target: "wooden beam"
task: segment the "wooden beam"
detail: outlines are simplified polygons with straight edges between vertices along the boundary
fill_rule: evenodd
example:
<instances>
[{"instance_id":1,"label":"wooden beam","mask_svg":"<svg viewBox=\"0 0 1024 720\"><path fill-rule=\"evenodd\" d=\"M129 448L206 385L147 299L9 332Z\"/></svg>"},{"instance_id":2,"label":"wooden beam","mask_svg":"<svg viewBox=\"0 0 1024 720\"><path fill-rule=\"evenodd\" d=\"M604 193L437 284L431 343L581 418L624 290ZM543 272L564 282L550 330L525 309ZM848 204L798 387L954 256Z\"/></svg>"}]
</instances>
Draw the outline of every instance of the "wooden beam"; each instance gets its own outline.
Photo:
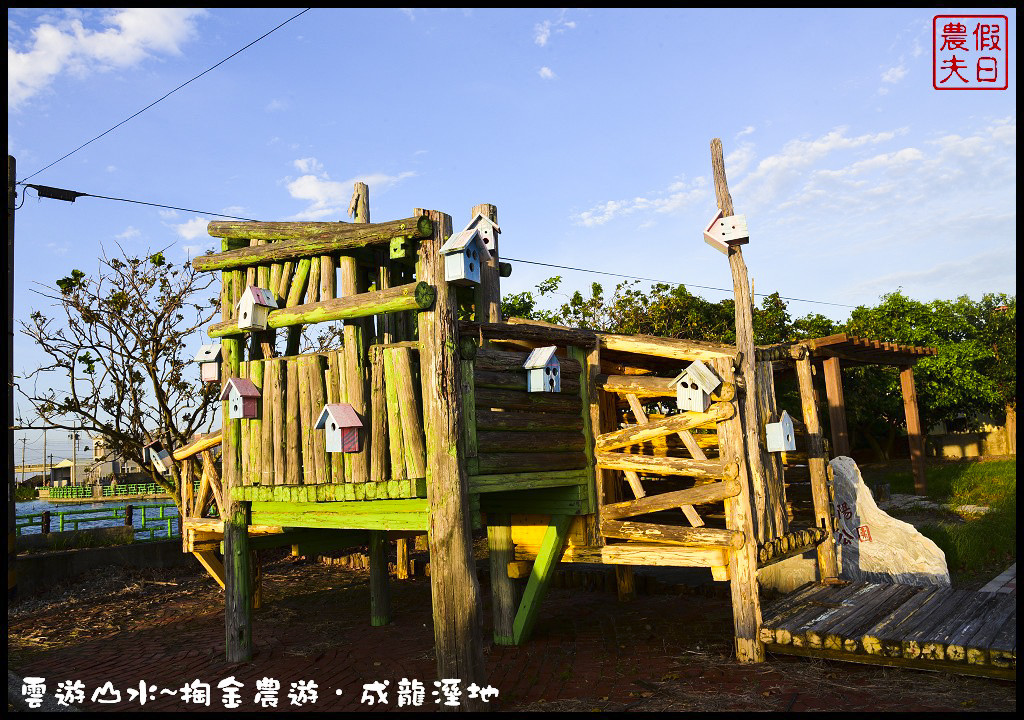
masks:
<instances>
[{"instance_id":1,"label":"wooden beam","mask_svg":"<svg viewBox=\"0 0 1024 720\"><path fill-rule=\"evenodd\" d=\"M605 505L602 518L617 519L666 510L683 505L692 505L716 502L738 495L740 491L740 484L734 479L721 482L696 486L692 488L647 496L639 499Z\"/></svg>"},{"instance_id":2,"label":"wooden beam","mask_svg":"<svg viewBox=\"0 0 1024 720\"><path fill-rule=\"evenodd\" d=\"M194 258L192 262L194 269L203 271L232 269L323 255L340 251L387 245L395 238L411 239L427 237L432 233L428 218L415 217L376 224L325 222L250 222L216 221L210 223L207 230L211 236L224 238L239 237L279 241L256 247L247 247Z\"/></svg>"},{"instance_id":3,"label":"wooden beam","mask_svg":"<svg viewBox=\"0 0 1024 720\"><path fill-rule=\"evenodd\" d=\"M598 451L595 456L597 465L601 468L612 470L630 470L661 475L683 475L701 478L719 479L736 477L737 463L727 463L720 460L697 461L690 458L660 457L611 452Z\"/></svg>"},{"instance_id":4,"label":"wooden beam","mask_svg":"<svg viewBox=\"0 0 1024 720\"><path fill-rule=\"evenodd\" d=\"M222 435L221 431L216 431L193 442L175 451L172 456L175 461L182 461L195 455L221 444Z\"/></svg>"},{"instance_id":5,"label":"wooden beam","mask_svg":"<svg viewBox=\"0 0 1024 720\"><path fill-rule=\"evenodd\" d=\"M912 365L905 365L900 367L900 380L906 418L911 461L914 477L915 493L919 495L926 495L926 480L924 450L924 440L918 410L917 398Z\"/></svg>"},{"instance_id":6,"label":"wooden beam","mask_svg":"<svg viewBox=\"0 0 1024 720\"><path fill-rule=\"evenodd\" d=\"M432 305L435 295L435 289L422 281L394 287L386 290L348 294L344 297L302 305L291 305L271 311L267 317L268 328L292 327L315 323L358 319L374 315L421 310ZM206 332L212 338L222 338L234 336L243 336L248 332L239 329L235 320L230 320L211 325ZM345 258L340 261L344 268Z\"/></svg>"},{"instance_id":7,"label":"wooden beam","mask_svg":"<svg viewBox=\"0 0 1024 720\"><path fill-rule=\"evenodd\" d=\"M740 549L744 543L743 534L733 530L703 527L688 527L631 521L614 520L605 518L601 522L601 531L604 536L637 541L699 547L716 546L731 549Z\"/></svg>"},{"instance_id":8,"label":"wooden beam","mask_svg":"<svg viewBox=\"0 0 1024 720\"><path fill-rule=\"evenodd\" d=\"M599 338L602 349L683 361L703 360L704 361L716 358L736 359L737 347L689 340L639 335L622 335L599 333Z\"/></svg>"},{"instance_id":9,"label":"wooden beam","mask_svg":"<svg viewBox=\"0 0 1024 720\"><path fill-rule=\"evenodd\" d=\"M823 365L828 402L833 452L834 456L850 456L850 447L841 372L841 360L837 357L828 357L823 361Z\"/></svg>"},{"instance_id":10,"label":"wooden beam","mask_svg":"<svg viewBox=\"0 0 1024 720\"><path fill-rule=\"evenodd\" d=\"M599 435L595 439L595 448L599 451L608 451L643 443L647 441L688 430L713 422L719 422L729 418L735 412L732 403L720 402L711 405L706 413L685 412L659 420Z\"/></svg>"}]
</instances>

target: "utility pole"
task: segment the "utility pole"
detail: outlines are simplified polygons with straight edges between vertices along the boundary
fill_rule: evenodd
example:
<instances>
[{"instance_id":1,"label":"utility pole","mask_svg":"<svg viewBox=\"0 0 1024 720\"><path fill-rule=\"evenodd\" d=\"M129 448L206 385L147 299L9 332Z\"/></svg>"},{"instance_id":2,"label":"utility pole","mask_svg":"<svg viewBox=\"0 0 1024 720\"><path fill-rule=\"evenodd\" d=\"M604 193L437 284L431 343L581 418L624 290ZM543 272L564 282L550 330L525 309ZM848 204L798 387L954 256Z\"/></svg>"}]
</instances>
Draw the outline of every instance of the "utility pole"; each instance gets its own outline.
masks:
<instances>
[{"instance_id":1,"label":"utility pole","mask_svg":"<svg viewBox=\"0 0 1024 720\"><path fill-rule=\"evenodd\" d=\"M49 478L48 471L48 467L46 462L47 458L46 449L46 430L44 427L43 434L43 482L45 487L48 483Z\"/></svg>"},{"instance_id":2,"label":"utility pole","mask_svg":"<svg viewBox=\"0 0 1024 720\"><path fill-rule=\"evenodd\" d=\"M73 463L71 469L71 486L77 486L77 452L79 433L75 430L68 433L68 437L72 439L73 449Z\"/></svg>"},{"instance_id":3,"label":"utility pole","mask_svg":"<svg viewBox=\"0 0 1024 720\"><path fill-rule=\"evenodd\" d=\"M26 448L27 438L23 437L22 440L23 446L22 459L21 470L22 468L21 478L22 484L24 484L25 476L25 454Z\"/></svg>"},{"instance_id":4,"label":"utility pole","mask_svg":"<svg viewBox=\"0 0 1024 720\"><path fill-rule=\"evenodd\" d=\"M17 198L16 181L16 162L15 157L8 155L8 226L6 287L9 311L4 317L8 372L7 436L8 460L8 596L12 600L17 594L17 581L16 564L17 560L15 518L14 439L13 345L14 327L14 253L15 215Z\"/></svg>"}]
</instances>

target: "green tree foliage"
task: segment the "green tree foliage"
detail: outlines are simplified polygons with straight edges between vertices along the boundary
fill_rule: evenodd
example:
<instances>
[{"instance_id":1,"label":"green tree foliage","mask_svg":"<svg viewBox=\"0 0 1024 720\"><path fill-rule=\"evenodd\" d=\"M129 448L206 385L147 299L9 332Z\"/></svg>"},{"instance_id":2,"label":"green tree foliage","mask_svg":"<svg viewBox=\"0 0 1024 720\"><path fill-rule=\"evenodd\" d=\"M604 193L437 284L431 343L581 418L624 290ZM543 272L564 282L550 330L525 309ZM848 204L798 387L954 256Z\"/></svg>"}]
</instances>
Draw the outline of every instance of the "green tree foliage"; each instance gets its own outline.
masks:
<instances>
[{"instance_id":1,"label":"green tree foliage","mask_svg":"<svg viewBox=\"0 0 1024 720\"><path fill-rule=\"evenodd\" d=\"M940 421L972 421L988 413L998 417L1005 406L1015 407L1016 390L1015 363L1016 336L1015 297L989 293L977 302L966 297L925 303L908 298L899 291L883 296L878 306L855 308L846 322L838 323L816 312L793 320L784 301L777 292L764 297L753 309L755 344L766 345L843 333L906 345L937 347L938 355L919 360L914 369L920 412L926 428ZM734 306L732 298L712 303L688 292L683 285L654 284L644 292L636 281L620 283L608 297L600 283L591 284L589 297L578 291L568 296L558 293L563 279L556 275L537 286L536 292L525 291L502 299L503 316L543 320L571 327L628 334L644 334L728 343L735 343ZM844 365L844 386L849 426L884 457L889 455L896 437L905 430L905 417L898 370L893 367ZM795 382L782 381L777 389L781 405L798 407ZM558 295L566 299L550 310L541 308L541 300Z\"/></svg>"},{"instance_id":2,"label":"green tree foliage","mask_svg":"<svg viewBox=\"0 0 1024 720\"><path fill-rule=\"evenodd\" d=\"M31 311L29 322L20 322L22 333L34 339L49 361L27 374L18 388L42 420L53 427L84 431L95 438L102 436L110 452L147 469L153 481L165 488L181 507L180 482L175 469L170 477L159 474L145 462L143 447L151 439L158 439L171 448L183 446L214 417L219 386L199 382L191 354L186 355L186 342L209 323L219 309L219 298L198 298L216 279L216 274L197 274L190 264L176 265L159 252L146 256L101 257L99 273L92 277L78 269L55 283L60 294L42 291L38 294L52 302L53 312Z\"/></svg>"}]
</instances>

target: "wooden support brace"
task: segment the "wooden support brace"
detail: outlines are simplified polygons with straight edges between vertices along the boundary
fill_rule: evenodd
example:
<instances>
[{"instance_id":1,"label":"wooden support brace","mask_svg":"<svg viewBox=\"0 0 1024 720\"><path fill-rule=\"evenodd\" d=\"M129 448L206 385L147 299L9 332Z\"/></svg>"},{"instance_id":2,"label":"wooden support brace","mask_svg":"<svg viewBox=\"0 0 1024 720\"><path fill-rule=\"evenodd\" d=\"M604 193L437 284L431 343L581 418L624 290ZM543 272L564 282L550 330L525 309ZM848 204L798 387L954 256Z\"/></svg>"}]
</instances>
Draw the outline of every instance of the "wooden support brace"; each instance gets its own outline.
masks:
<instances>
[{"instance_id":1,"label":"wooden support brace","mask_svg":"<svg viewBox=\"0 0 1024 720\"><path fill-rule=\"evenodd\" d=\"M513 625L513 644L522 645L529 636L536 622L540 604L548 588L555 569L568 543L569 530L573 517L555 514L552 518L535 562Z\"/></svg>"}]
</instances>

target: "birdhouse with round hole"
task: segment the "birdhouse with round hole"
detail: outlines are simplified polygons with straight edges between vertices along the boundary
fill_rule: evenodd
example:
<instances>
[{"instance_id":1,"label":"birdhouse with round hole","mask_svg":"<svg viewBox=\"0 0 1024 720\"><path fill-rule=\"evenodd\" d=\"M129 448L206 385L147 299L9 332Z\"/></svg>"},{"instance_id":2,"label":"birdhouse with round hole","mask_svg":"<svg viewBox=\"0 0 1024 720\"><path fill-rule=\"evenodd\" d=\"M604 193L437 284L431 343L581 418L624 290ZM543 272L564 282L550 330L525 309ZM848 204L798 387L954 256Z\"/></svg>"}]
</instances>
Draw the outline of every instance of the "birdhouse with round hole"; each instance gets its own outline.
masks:
<instances>
[{"instance_id":1,"label":"birdhouse with round hole","mask_svg":"<svg viewBox=\"0 0 1024 720\"><path fill-rule=\"evenodd\" d=\"M794 427L793 422L787 411L783 411L777 423L769 423L765 425L767 446L769 452L792 452L796 450Z\"/></svg>"},{"instance_id":2,"label":"birdhouse with round hole","mask_svg":"<svg viewBox=\"0 0 1024 720\"><path fill-rule=\"evenodd\" d=\"M195 359L200 364L200 376L202 382L214 382L219 381L219 375L221 356L221 344L204 344L201 347Z\"/></svg>"},{"instance_id":3,"label":"birdhouse with round hole","mask_svg":"<svg viewBox=\"0 0 1024 720\"><path fill-rule=\"evenodd\" d=\"M171 463L170 454L158 439L144 446L144 458L159 472L164 474L169 472Z\"/></svg>"},{"instance_id":4,"label":"birdhouse with round hole","mask_svg":"<svg viewBox=\"0 0 1024 720\"><path fill-rule=\"evenodd\" d=\"M558 359L555 355L556 346L533 349L524 364L527 374L527 392L560 392L560 364Z\"/></svg>"},{"instance_id":5,"label":"birdhouse with round hole","mask_svg":"<svg viewBox=\"0 0 1024 720\"><path fill-rule=\"evenodd\" d=\"M469 229L454 234L441 246L440 251L444 259L445 281L458 285L477 285L480 281L480 265L486 251L485 247L480 239L480 233L474 229Z\"/></svg>"},{"instance_id":6,"label":"birdhouse with round hole","mask_svg":"<svg viewBox=\"0 0 1024 720\"><path fill-rule=\"evenodd\" d=\"M497 257L498 253L498 236L501 230L497 223L482 214L478 213L474 219L466 226L465 230L476 230L484 247L493 257Z\"/></svg>"},{"instance_id":7,"label":"birdhouse with round hole","mask_svg":"<svg viewBox=\"0 0 1024 720\"><path fill-rule=\"evenodd\" d=\"M676 388L678 410L686 411L706 412L711 403L711 393L721 385L721 381L714 372L700 361L696 360L692 363L675 378L670 385Z\"/></svg>"},{"instance_id":8,"label":"birdhouse with round hole","mask_svg":"<svg viewBox=\"0 0 1024 720\"><path fill-rule=\"evenodd\" d=\"M220 399L228 402L228 419L252 419L258 416L260 392L251 380L244 378L230 378L224 386Z\"/></svg>"},{"instance_id":9,"label":"birdhouse with round hole","mask_svg":"<svg viewBox=\"0 0 1024 720\"><path fill-rule=\"evenodd\" d=\"M349 403L333 403L325 405L315 425L315 429L325 430L326 452L358 453L360 448L359 435L359 429L363 425L358 415Z\"/></svg>"},{"instance_id":10,"label":"birdhouse with round hole","mask_svg":"<svg viewBox=\"0 0 1024 720\"><path fill-rule=\"evenodd\" d=\"M270 310L278 307L277 301L273 293L268 289L252 286L248 286L236 306L238 325L239 329L245 331L258 331L267 329L267 321Z\"/></svg>"}]
</instances>

